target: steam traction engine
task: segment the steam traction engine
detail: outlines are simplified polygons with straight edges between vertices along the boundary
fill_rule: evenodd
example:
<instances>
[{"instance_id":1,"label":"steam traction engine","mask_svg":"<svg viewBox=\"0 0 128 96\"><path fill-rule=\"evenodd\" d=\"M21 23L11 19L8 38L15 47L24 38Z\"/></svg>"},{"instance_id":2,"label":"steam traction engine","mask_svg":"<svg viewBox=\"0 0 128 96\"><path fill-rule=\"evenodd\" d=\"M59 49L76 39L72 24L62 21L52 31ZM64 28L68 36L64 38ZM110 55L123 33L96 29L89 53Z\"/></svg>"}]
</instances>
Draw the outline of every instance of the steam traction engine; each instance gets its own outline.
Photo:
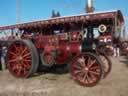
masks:
<instances>
[{"instance_id":1,"label":"steam traction engine","mask_svg":"<svg viewBox=\"0 0 128 96\"><path fill-rule=\"evenodd\" d=\"M110 71L111 69L111 63L109 59L103 52L99 51L97 46L101 40L97 39L95 35L95 32L101 24L109 24L111 21L111 24L115 24L117 18L118 19L122 18L121 12L118 9L117 11L101 12L97 13L85 14L76 16L60 17L53 18L46 20L32 22L2 27L0 27L0 31L9 30L14 31L12 30L18 29L20 33L22 33L21 39L17 40L16 40L12 43L8 49L7 55L8 69L10 73L16 77L25 78L29 77L35 73L39 67L39 65L43 65L45 67L51 67L55 65L61 65L65 64L70 65L70 72L73 79L80 84L86 86L93 86L97 84L100 80L102 77L106 77ZM110 31L115 30L113 26ZM101 26L100 30L104 29ZM109 36L109 33L105 33L108 34ZM38 62L41 61L41 63Z\"/></svg>"}]
</instances>

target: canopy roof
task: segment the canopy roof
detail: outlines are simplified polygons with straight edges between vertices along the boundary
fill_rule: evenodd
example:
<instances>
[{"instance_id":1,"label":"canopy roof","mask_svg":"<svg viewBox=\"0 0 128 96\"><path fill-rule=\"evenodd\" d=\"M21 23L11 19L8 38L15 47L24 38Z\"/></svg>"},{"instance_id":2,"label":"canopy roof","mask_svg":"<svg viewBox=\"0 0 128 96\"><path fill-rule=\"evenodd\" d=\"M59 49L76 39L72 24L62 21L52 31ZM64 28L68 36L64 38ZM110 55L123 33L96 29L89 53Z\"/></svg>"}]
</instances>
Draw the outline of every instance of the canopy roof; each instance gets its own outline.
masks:
<instances>
[{"instance_id":1,"label":"canopy roof","mask_svg":"<svg viewBox=\"0 0 128 96\"><path fill-rule=\"evenodd\" d=\"M122 24L124 21L123 16L120 10L112 10L110 11L95 12L93 13L86 13L84 14L71 16L57 17L43 20L30 22L17 24L13 25L5 26L0 27L0 30L5 30L19 28L17 29L21 29L33 27L37 27L46 26L50 24L66 23L75 22L81 21L83 22L96 20L100 20L104 19L111 18L113 19L118 18L118 19Z\"/></svg>"}]
</instances>

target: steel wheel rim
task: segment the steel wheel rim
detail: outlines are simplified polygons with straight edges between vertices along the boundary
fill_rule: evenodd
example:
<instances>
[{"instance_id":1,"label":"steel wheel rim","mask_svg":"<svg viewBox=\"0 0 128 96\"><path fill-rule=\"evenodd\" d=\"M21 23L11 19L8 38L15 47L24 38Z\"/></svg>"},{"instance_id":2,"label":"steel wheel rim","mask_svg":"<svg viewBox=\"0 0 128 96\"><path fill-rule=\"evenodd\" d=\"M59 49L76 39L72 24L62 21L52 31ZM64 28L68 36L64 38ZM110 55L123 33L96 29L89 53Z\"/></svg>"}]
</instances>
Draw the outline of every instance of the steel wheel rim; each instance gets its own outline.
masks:
<instances>
[{"instance_id":1,"label":"steel wheel rim","mask_svg":"<svg viewBox=\"0 0 128 96\"><path fill-rule=\"evenodd\" d=\"M14 43L9 47L7 55L8 64L8 68L9 70L14 76L19 77L26 77L28 74L31 68L32 62L32 58L31 51L28 46L24 43L19 41L18 41Z\"/></svg>"},{"instance_id":2,"label":"steel wheel rim","mask_svg":"<svg viewBox=\"0 0 128 96\"><path fill-rule=\"evenodd\" d=\"M99 63L95 57L88 54L83 54L81 55L80 55L73 60L71 67L71 74L74 80L78 82L80 84L86 86L93 86L97 84L101 78L102 73L102 69L101 69L102 67Z\"/></svg>"},{"instance_id":3,"label":"steel wheel rim","mask_svg":"<svg viewBox=\"0 0 128 96\"><path fill-rule=\"evenodd\" d=\"M110 70L110 65L108 60L105 56L100 54L100 57L102 61L104 64L104 78L107 76Z\"/></svg>"}]
</instances>

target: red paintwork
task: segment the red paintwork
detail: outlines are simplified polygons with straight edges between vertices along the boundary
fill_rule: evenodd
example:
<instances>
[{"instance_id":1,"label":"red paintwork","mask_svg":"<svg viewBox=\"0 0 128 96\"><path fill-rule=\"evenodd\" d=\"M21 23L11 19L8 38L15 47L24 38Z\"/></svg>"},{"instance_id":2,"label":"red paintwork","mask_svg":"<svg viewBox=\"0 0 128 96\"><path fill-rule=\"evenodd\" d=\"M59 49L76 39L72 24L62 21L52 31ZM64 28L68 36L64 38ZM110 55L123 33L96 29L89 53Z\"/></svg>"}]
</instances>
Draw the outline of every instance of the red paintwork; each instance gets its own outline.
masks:
<instances>
[{"instance_id":1,"label":"red paintwork","mask_svg":"<svg viewBox=\"0 0 128 96\"><path fill-rule=\"evenodd\" d=\"M76 54L80 54L81 53L81 49L80 48L81 44L79 42L77 43L70 43L69 46L69 51L72 53Z\"/></svg>"},{"instance_id":2,"label":"red paintwork","mask_svg":"<svg viewBox=\"0 0 128 96\"><path fill-rule=\"evenodd\" d=\"M80 42L78 41L82 40L83 37L81 36L83 36L82 32L78 32L80 31L76 32L69 32L69 42Z\"/></svg>"},{"instance_id":3,"label":"red paintwork","mask_svg":"<svg viewBox=\"0 0 128 96\"><path fill-rule=\"evenodd\" d=\"M44 48L44 52L48 52L48 53L55 50L56 49L55 46L51 45L46 45Z\"/></svg>"},{"instance_id":4,"label":"red paintwork","mask_svg":"<svg viewBox=\"0 0 128 96\"><path fill-rule=\"evenodd\" d=\"M114 52L113 48L113 44L112 35L101 35L96 38L99 40L99 44L98 49L99 49L104 52L108 53L108 55L112 56L113 54L113 50ZM111 41L106 41L109 39L111 39ZM100 40L103 40L101 43Z\"/></svg>"},{"instance_id":5,"label":"red paintwork","mask_svg":"<svg viewBox=\"0 0 128 96\"><path fill-rule=\"evenodd\" d=\"M110 47L114 46L111 44L113 44L112 37L111 35L102 35L97 38L99 41L99 45L102 46L103 45L104 47L104 45L108 47L109 46ZM111 39L111 41L106 41L109 39ZM101 43L100 40L103 40Z\"/></svg>"},{"instance_id":6,"label":"red paintwork","mask_svg":"<svg viewBox=\"0 0 128 96\"><path fill-rule=\"evenodd\" d=\"M79 54L81 51L80 46L81 46L80 42L83 37L82 32L69 32L69 36L67 33L58 34L56 35L46 36L38 35L38 34L33 37L32 37L30 38L36 40L34 42L34 43L37 49L38 48L42 50L42 51L47 53L51 52L55 52L56 54L56 63L54 64L67 64L69 60L69 58L70 58L74 55ZM22 36L22 38L30 39L29 35L28 37L26 33L25 35ZM75 40L73 39L72 35L76 35Z\"/></svg>"},{"instance_id":7,"label":"red paintwork","mask_svg":"<svg viewBox=\"0 0 128 96\"><path fill-rule=\"evenodd\" d=\"M111 40L112 36L110 35L101 35L97 38L99 39L106 38L110 38Z\"/></svg>"},{"instance_id":8,"label":"red paintwork","mask_svg":"<svg viewBox=\"0 0 128 96\"><path fill-rule=\"evenodd\" d=\"M68 59L71 55L71 51L70 53L68 49L67 50L68 44L67 42L60 42L57 49L58 50L57 53L57 60L56 64L66 64Z\"/></svg>"},{"instance_id":9,"label":"red paintwork","mask_svg":"<svg viewBox=\"0 0 128 96\"><path fill-rule=\"evenodd\" d=\"M100 36L96 39L101 40L105 40L103 42L99 42L100 45L105 45L112 46L113 40L112 42L112 36L110 35L104 35L102 36L103 35ZM107 42L109 41L106 40L111 39L111 41Z\"/></svg>"},{"instance_id":10,"label":"red paintwork","mask_svg":"<svg viewBox=\"0 0 128 96\"><path fill-rule=\"evenodd\" d=\"M68 40L68 34L66 33L62 33L57 36L59 36L59 40Z\"/></svg>"},{"instance_id":11,"label":"red paintwork","mask_svg":"<svg viewBox=\"0 0 128 96\"><path fill-rule=\"evenodd\" d=\"M69 59L71 59L72 56L73 58L73 55L79 54L81 52L80 47L80 43L79 42L77 43L61 42L60 42L58 46L58 51L57 49L58 53L57 56L57 60L56 64L64 64L68 63Z\"/></svg>"}]
</instances>

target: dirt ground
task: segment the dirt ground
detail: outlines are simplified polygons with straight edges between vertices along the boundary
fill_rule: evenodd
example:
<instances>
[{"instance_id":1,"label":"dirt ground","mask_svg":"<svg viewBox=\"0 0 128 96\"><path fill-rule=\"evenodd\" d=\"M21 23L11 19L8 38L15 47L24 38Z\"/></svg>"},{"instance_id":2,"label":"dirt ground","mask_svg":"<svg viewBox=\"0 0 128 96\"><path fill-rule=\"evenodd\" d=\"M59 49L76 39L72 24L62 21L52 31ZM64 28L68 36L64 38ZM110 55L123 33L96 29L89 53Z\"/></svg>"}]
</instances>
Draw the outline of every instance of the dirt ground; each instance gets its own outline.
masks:
<instances>
[{"instance_id":1,"label":"dirt ground","mask_svg":"<svg viewBox=\"0 0 128 96\"><path fill-rule=\"evenodd\" d=\"M128 57L127 59L124 57L116 57L118 58L113 57L111 58L113 63L112 68L112 70L110 74L107 78L101 80L101 82L97 85L93 87L84 87L79 85L72 80L70 75L69 73L63 74L59 75L61 74L47 73L37 74L34 76L28 79L18 79L12 76L7 70L5 71L0 72L0 96L128 96Z\"/></svg>"}]
</instances>

